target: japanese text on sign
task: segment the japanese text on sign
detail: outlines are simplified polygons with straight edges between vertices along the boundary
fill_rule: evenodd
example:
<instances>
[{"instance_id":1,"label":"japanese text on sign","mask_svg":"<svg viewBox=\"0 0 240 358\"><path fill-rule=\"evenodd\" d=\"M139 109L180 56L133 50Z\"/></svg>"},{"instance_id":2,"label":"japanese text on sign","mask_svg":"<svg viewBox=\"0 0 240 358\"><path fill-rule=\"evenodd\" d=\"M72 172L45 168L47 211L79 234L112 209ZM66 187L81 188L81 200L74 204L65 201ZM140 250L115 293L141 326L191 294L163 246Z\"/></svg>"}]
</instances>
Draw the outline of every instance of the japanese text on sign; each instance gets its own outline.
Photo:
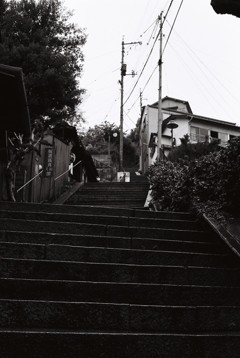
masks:
<instances>
[{"instance_id":1,"label":"japanese text on sign","mask_svg":"<svg viewBox=\"0 0 240 358\"><path fill-rule=\"evenodd\" d=\"M53 173L53 148L46 148L45 151L45 166L44 164L45 169L44 171L45 177L51 177Z\"/></svg>"}]
</instances>

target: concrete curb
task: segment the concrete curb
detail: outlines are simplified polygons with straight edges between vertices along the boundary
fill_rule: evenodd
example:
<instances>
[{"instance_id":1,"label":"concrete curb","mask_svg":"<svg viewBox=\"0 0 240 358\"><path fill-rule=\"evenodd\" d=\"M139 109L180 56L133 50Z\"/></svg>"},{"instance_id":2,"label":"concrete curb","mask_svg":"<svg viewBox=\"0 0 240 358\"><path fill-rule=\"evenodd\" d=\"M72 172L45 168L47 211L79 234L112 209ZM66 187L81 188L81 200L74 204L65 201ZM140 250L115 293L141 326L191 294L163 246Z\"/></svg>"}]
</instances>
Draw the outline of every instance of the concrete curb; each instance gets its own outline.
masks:
<instances>
[{"instance_id":1,"label":"concrete curb","mask_svg":"<svg viewBox=\"0 0 240 358\"><path fill-rule=\"evenodd\" d=\"M65 192L52 203L55 204L62 204L66 202L80 187L84 185L84 183L82 182L77 182L73 184L73 185L69 190Z\"/></svg>"},{"instance_id":2,"label":"concrete curb","mask_svg":"<svg viewBox=\"0 0 240 358\"><path fill-rule=\"evenodd\" d=\"M239 231L240 229L240 221L238 224L237 220L235 223L229 223L225 226L222 225L224 224L220 224L215 220L208 218L204 213L203 215L204 220L210 225L210 226L221 238L230 248L236 255L240 257L240 234L239 236L236 232L237 230L236 229L234 234L234 230L234 225ZM231 233L229 230L233 230Z\"/></svg>"}]
</instances>

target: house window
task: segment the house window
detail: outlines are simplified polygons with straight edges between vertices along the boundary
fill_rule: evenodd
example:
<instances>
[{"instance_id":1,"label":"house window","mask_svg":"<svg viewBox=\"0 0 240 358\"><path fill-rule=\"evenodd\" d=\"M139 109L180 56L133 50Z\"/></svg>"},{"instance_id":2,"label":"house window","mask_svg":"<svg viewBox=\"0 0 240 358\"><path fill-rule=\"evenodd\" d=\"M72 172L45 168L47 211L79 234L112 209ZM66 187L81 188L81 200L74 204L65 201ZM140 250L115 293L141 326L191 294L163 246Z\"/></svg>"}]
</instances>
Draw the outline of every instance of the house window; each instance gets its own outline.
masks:
<instances>
[{"instance_id":1,"label":"house window","mask_svg":"<svg viewBox=\"0 0 240 358\"><path fill-rule=\"evenodd\" d=\"M214 131L211 130L210 133L211 138L218 139L219 137L218 136L218 132Z\"/></svg>"},{"instance_id":2,"label":"house window","mask_svg":"<svg viewBox=\"0 0 240 358\"><path fill-rule=\"evenodd\" d=\"M190 131L190 137L191 141L196 142L206 142L208 138L208 130L204 128L202 128L191 126Z\"/></svg>"},{"instance_id":3,"label":"house window","mask_svg":"<svg viewBox=\"0 0 240 358\"><path fill-rule=\"evenodd\" d=\"M221 144L226 144L228 141L228 135L227 133L223 133L214 131L210 131L210 135L211 141L215 141L215 140L219 142Z\"/></svg>"},{"instance_id":4,"label":"house window","mask_svg":"<svg viewBox=\"0 0 240 358\"><path fill-rule=\"evenodd\" d=\"M219 133L219 137L221 145L222 144L226 144L228 141L228 134L224 133Z\"/></svg>"},{"instance_id":5,"label":"house window","mask_svg":"<svg viewBox=\"0 0 240 358\"><path fill-rule=\"evenodd\" d=\"M236 138L236 136L234 135L229 135L229 140L233 140L231 139Z\"/></svg>"}]
</instances>

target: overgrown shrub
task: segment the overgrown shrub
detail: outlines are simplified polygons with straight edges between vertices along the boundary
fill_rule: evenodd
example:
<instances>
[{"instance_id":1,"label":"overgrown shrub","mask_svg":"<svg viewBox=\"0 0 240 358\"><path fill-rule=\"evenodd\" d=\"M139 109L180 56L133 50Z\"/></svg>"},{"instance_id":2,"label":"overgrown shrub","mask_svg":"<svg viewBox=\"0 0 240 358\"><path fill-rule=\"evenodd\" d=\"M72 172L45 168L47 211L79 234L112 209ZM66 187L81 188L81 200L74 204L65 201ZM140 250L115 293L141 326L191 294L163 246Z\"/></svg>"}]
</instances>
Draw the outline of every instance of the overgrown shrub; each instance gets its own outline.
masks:
<instances>
[{"instance_id":1,"label":"overgrown shrub","mask_svg":"<svg viewBox=\"0 0 240 358\"><path fill-rule=\"evenodd\" d=\"M193 179L193 186L191 192L192 201L195 206L198 205L207 204L205 206L209 209L209 203L214 203L219 212L222 211L228 212L234 214L238 214L240 207L239 199L240 195L240 137L236 137L230 142L226 148L222 148L221 150L202 157L197 162L196 160L191 168L191 176Z\"/></svg>"},{"instance_id":2,"label":"overgrown shrub","mask_svg":"<svg viewBox=\"0 0 240 358\"><path fill-rule=\"evenodd\" d=\"M184 211L189 209L189 187L188 183L189 179L188 174L188 166L182 164L177 163L173 163L170 161L159 161L152 165L149 171L149 178L152 190L152 194L153 202L159 210L180 211Z\"/></svg>"},{"instance_id":3,"label":"overgrown shrub","mask_svg":"<svg viewBox=\"0 0 240 358\"><path fill-rule=\"evenodd\" d=\"M232 140L226 147L202 156L194 160L179 160L175 162L165 161L159 161L150 168L149 173L149 178L152 189L152 194L153 202L159 209L172 211L187 210L194 208L201 212L218 219L223 217L224 213L238 214L240 210L240 136Z\"/></svg>"},{"instance_id":4,"label":"overgrown shrub","mask_svg":"<svg viewBox=\"0 0 240 358\"><path fill-rule=\"evenodd\" d=\"M178 146L173 149L169 154L168 159L173 162L184 160L191 161L199 158L212 152L218 151L219 149L218 145L218 141L214 141L209 143L208 142L190 143L190 139L188 135L186 135L182 138L180 138L182 144Z\"/></svg>"}]
</instances>

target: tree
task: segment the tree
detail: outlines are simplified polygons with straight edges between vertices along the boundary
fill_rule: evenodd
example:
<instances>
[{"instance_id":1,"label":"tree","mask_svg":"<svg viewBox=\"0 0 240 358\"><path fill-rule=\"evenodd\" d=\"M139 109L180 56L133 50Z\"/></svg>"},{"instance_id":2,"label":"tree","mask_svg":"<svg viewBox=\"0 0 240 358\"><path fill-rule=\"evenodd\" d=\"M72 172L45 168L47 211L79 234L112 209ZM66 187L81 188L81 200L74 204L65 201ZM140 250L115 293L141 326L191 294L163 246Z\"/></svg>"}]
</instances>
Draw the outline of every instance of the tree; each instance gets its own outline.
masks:
<instances>
[{"instance_id":1,"label":"tree","mask_svg":"<svg viewBox=\"0 0 240 358\"><path fill-rule=\"evenodd\" d=\"M95 125L93 128L89 128L85 134L82 140L87 149L93 154L107 154L109 149L109 138L110 140L110 151L113 162L119 162L119 148L120 132L120 128L114 124L105 121L99 125ZM134 167L137 161L136 149L131 137L126 135L126 133L123 133L123 163L125 168ZM114 136L114 133L118 135Z\"/></svg>"},{"instance_id":2,"label":"tree","mask_svg":"<svg viewBox=\"0 0 240 358\"><path fill-rule=\"evenodd\" d=\"M70 22L71 13L63 8L60 0L19 0L21 1L12 0L8 2L5 0L0 0L0 63L8 65L22 68L25 76L25 83L31 118L33 122L38 118L49 118L51 123L64 119L71 122L76 113L77 106L81 103L84 90L79 88L78 81L81 74L84 60L82 48L86 41L86 36L83 30L79 28L74 24Z\"/></svg>"},{"instance_id":3,"label":"tree","mask_svg":"<svg viewBox=\"0 0 240 358\"><path fill-rule=\"evenodd\" d=\"M108 152L108 147L109 137L110 135L110 150L118 153L119 137L119 131L120 133L119 127L118 127L114 124L109 123L108 121L105 121L99 125L95 125L92 129L91 126L85 134L83 139L82 140L84 144L92 154L107 154ZM117 133L116 137L113 136L114 133Z\"/></svg>"}]
</instances>

